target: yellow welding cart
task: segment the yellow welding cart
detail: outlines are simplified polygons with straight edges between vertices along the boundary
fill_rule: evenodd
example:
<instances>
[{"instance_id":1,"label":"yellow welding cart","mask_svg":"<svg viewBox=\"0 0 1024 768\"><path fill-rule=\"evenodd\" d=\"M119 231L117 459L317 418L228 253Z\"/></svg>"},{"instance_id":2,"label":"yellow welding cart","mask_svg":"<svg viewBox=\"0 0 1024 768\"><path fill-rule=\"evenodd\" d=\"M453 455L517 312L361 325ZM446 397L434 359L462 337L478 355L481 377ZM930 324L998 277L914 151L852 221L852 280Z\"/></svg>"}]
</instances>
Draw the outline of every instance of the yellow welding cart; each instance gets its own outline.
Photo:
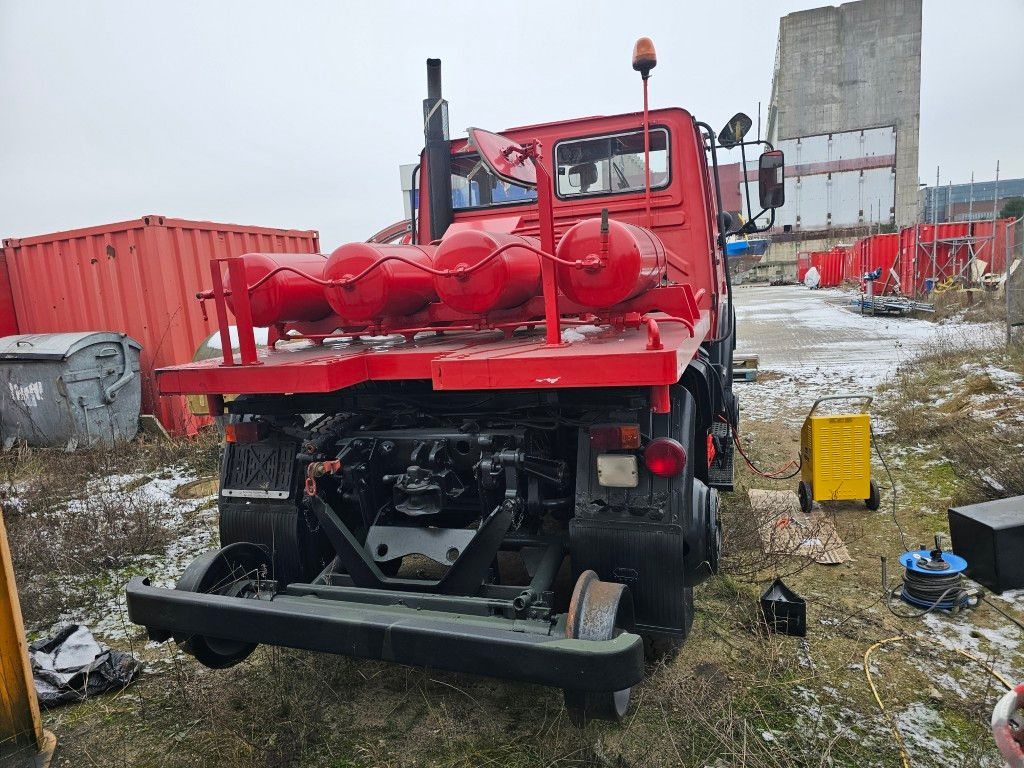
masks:
<instances>
[{"instance_id":1,"label":"yellow welding cart","mask_svg":"<svg viewBox=\"0 0 1024 768\"><path fill-rule=\"evenodd\" d=\"M868 409L873 399L869 394L824 396L814 402L801 429L801 479L798 490L801 509L809 513L815 501L863 500L869 510L878 510L880 503L879 490L870 472L871 429ZM816 413L821 402L838 400L861 401L861 410L856 413L820 415Z\"/></svg>"}]
</instances>

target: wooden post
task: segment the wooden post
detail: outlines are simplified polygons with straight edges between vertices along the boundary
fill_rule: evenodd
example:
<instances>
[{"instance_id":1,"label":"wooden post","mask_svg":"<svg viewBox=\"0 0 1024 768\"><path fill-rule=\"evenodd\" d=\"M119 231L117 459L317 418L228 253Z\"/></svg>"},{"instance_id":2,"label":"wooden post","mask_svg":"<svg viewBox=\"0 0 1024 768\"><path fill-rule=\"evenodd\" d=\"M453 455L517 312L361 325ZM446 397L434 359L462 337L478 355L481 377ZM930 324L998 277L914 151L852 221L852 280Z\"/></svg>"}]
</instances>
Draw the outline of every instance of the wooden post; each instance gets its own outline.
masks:
<instances>
[{"instance_id":1,"label":"wooden post","mask_svg":"<svg viewBox=\"0 0 1024 768\"><path fill-rule=\"evenodd\" d=\"M25 639L24 626L16 587L12 560L2 513L0 511L0 761L5 765L48 766L56 743L53 734L43 730Z\"/></svg>"}]
</instances>

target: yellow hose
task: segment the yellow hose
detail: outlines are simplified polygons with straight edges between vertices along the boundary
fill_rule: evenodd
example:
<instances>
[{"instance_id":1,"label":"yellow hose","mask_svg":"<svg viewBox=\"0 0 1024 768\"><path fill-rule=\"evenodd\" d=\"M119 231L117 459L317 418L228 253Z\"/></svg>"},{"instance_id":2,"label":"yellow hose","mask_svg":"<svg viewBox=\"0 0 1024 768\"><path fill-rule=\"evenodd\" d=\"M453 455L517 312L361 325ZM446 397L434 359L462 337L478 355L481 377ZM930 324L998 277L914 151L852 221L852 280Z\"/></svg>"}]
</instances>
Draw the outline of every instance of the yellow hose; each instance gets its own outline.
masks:
<instances>
[{"instance_id":1,"label":"yellow hose","mask_svg":"<svg viewBox=\"0 0 1024 768\"><path fill-rule=\"evenodd\" d=\"M902 737L893 719L886 709L875 686L871 675L869 659L871 654L878 648L886 644L906 640L905 636L894 636L875 643L866 650L863 659L864 671L870 689L880 710L889 723L892 732L899 748L903 768L911 768L909 757Z\"/></svg>"}]
</instances>

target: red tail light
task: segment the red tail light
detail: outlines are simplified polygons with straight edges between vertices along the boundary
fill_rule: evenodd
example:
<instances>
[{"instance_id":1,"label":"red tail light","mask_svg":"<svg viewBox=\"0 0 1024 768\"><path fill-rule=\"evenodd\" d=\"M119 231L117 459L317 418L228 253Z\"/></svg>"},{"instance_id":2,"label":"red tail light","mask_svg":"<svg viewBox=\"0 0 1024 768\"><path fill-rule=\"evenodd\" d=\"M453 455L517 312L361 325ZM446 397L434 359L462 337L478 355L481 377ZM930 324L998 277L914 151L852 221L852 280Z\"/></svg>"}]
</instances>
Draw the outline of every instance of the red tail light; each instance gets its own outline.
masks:
<instances>
[{"instance_id":1,"label":"red tail light","mask_svg":"<svg viewBox=\"0 0 1024 768\"><path fill-rule=\"evenodd\" d=\"M683 446L676 440L666 437L660 437L651 441L644 451L644 458L647 468L652 474L662 477L674 477L682 473L686 464L686 455Z\"/></svg>"}]
</instances>

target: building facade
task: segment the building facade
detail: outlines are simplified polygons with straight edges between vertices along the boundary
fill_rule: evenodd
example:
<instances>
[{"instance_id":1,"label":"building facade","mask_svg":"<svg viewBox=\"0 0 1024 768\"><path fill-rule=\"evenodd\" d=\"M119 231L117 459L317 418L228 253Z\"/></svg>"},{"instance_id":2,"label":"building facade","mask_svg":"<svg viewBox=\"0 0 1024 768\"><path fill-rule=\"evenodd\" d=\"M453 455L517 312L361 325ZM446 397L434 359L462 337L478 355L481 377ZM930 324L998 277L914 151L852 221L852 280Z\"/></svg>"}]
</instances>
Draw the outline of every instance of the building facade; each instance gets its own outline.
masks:
<instances>
[{"instance_id":1,"label":"building facade","mask_svg":"<svg viewBox=\"0 0 1024 768\"><path fill-rule=\"evenodd\" d=\"M922 189L922 222L945 221L991 220L994 214L997 218L1003 206L1012 198L1024 198L1024 178L1019 178L932 187Z\"/></svg>"},{"instance_id":2,"label":"building facade","mask_svg":"<svg viewBox=\"0 0 1024 768\"><path fill-rule=\"evenodd\" d=\"M762 270L772 277L794 272L796 252L822 249L831 243L851 241L869 233L915 223L919 218L918 154L920 106L922 0L861 0L853 2L792 13L781 18L767 122L767 139L786 153L786 204L778 213L770 251Z\"/></svg>"}]
</instances>

